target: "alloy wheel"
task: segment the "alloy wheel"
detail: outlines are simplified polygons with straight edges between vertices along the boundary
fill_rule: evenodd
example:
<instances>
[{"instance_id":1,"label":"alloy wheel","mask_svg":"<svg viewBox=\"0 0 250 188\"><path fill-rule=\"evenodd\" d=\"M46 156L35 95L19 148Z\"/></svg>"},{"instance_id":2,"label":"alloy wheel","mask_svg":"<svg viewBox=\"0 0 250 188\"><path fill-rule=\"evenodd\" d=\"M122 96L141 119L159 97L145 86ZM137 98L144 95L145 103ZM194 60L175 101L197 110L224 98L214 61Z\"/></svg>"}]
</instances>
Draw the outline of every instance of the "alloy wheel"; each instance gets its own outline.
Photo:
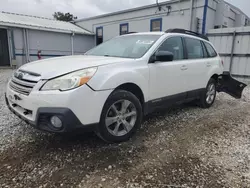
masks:
<instances>
[{"instance_id":1,"label":"alloy wheel","mask_svg":"<svg viewBox=\"0 0 250 188\"><path fill-rule=\"evenodd\" d=\"M208 86L206 96L206 102L209 104L213 103L214 100L216 95L216 87L214 83L212 83Z\"/></svg>"},{"instance_id":2,"label":"alloy wheel","mask_svg":"<svg viewBox=\"0 0 250 188\"><path fill-rule=\"evenodd\" d=\"M128 100L119 100L111 105L106 115L105 122L106 127L110 134L111 134L114 136L123 136L130 132L133 128L135 125L137 118L137 112L136 108L134 104Z\"/></svg>"}]
</instances>

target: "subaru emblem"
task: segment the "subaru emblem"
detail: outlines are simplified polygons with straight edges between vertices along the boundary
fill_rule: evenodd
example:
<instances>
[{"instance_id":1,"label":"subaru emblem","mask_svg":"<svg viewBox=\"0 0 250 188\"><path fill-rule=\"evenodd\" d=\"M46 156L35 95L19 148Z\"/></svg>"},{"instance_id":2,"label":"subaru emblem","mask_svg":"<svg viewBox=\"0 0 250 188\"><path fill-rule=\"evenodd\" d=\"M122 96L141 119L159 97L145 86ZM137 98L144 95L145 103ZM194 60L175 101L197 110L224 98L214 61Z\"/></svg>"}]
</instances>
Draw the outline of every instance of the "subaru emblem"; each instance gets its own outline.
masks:
<instances>
[{"instance_id":1,"label":"subaru emblem","mask_svg":"<svg viewBox=\"0 0 250 188\"><path fill-rule=\"evenodd\" d=\"M13 96L9 95L9 99L12 100L14 99Z\"/></svg>"}]
</instances>

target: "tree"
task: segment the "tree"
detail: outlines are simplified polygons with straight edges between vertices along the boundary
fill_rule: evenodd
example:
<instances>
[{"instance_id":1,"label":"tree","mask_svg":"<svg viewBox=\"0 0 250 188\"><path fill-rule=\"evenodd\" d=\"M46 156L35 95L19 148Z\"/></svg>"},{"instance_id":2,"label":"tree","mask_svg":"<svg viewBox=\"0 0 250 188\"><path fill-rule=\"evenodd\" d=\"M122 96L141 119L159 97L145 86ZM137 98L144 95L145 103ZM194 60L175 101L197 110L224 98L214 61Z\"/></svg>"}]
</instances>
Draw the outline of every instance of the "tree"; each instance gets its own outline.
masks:
<instances>
[{"instance_id":1,"label":"tree","mask_svg":"<svg viewBox=\"0 0 250 188\"><path fill-rule=\"evenodd\" d=\"M69 22L70 21L74 21L72 20L76 19L78 18L73 16L75 15L69 13L55 12L53 15L53 16L56 20L65 21Z\"/></svg>"}]
</instances>

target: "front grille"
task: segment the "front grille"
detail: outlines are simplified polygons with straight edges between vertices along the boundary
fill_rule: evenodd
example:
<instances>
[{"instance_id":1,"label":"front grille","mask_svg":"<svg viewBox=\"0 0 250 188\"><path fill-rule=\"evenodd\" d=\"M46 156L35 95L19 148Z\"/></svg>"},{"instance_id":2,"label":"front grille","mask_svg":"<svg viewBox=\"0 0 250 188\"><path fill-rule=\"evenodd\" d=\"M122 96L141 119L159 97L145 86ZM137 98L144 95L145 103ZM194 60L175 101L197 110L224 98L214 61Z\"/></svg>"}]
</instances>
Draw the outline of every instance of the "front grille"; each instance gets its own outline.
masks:
<instances>
[{"instance_id":1,"label":"front grille","mask_svg":"<svg viewBox=\"0 0 250 188\"><path fill-rule=\"evenodd\" d=\"M19 71L15 73L10 82L9 85L11 89L21 94L25 95L29 95L32 90L37 83L39 79L40 75L34 75L33 73L29 73L24 71ZM20 78L17 76L21 73L22 74L22 78Z\"/></svg>"}]
</instances>

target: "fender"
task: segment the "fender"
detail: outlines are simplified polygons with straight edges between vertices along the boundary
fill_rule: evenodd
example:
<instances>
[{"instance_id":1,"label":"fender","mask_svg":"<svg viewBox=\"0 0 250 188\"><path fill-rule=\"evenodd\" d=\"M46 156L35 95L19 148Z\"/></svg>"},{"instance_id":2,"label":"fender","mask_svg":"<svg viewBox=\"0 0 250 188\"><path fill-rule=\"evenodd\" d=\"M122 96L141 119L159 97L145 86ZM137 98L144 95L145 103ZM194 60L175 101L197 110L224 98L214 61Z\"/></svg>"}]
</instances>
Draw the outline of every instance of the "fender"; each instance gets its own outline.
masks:
<instances>
[{"instance_id":1,"label":"fender","mask_svg":"<svg viewBox=\"0 0 250 188\"><path fill-rule=\"evenodd\" d=\"M149 72L148 67L147 65L143 66L137 66L131 67L131 64L130 66L115 68L115 66L114 65L111 69L109 66L99 67L99 68L103 70L97 71L97 72L95 76L88 82L88 84L92 89L96 91L109 90L113 90L123 84L130 83L132 83L138 86L142 91L144 96L145 102L147 102L149 98L148 93L148 88Z\"/></svg>"},{"instance_id":2,"label":"fender","mask_svg":"<svg viewBox=\"0 0 250 188\"><path fill-rule=\"evenodd\" d=\"M210 79L213 75L217 74L218 76L223 74L223 68L221 67L218 66L220 65L216 66L212 66L214 67L209 70L207 79L205 83L204 82L204 86L206 86Z\"/></svg>"}]
</instances>

